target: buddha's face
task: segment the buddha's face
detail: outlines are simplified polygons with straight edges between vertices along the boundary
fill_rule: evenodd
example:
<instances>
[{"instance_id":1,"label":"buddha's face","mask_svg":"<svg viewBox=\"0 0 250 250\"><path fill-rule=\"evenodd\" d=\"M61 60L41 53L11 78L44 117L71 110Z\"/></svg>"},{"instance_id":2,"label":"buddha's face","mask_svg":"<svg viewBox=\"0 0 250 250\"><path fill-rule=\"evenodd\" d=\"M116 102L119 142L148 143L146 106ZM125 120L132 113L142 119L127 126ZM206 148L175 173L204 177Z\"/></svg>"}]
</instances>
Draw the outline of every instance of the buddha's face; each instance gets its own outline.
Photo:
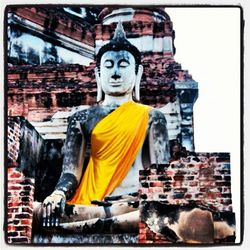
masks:
<instances>
[{"instance_id":1,"label":"buddha's face","mask_svg":"<svg viewBox=\"0 0 250 250\"><path fill-rule=\"evenodd\" d=\"M102 89L104 93L113 96L123 96L127 94L132 93L135 83L136 79L135 66L135 61L134 57L130 52L123 50L119 51L108 51L104 53L101 59L100 64L100 80Z\"/></svg>"}]
</instances>

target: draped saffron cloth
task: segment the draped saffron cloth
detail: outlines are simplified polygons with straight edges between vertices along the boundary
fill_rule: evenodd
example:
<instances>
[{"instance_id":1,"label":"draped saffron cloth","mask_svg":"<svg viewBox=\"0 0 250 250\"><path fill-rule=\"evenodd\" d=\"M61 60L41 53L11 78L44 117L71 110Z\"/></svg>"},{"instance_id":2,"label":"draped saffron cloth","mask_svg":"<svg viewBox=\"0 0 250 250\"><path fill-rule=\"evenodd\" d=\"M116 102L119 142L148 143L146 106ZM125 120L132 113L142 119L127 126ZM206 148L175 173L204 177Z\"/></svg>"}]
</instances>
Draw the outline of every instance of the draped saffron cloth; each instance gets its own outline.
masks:
<instances>
[{"instance_id":1,"label":"draped saffron cloth","mask_svg":"<svg viewBox=\"0 0 250 250\"><path fill-rule=\"evenodd\" d=\"M137 155L143 144L146 134L150 107L145 105L139 104L132 101L128 101L119 107L100 121L95 127L92 132L91 139L91 150L90 159L79 186L76 191L72 199L67 203L74 204L83 204L90 205L92 200L103 200L106 195L110 195L121 183L129 171Z\"/></svg>"}]
</instances>

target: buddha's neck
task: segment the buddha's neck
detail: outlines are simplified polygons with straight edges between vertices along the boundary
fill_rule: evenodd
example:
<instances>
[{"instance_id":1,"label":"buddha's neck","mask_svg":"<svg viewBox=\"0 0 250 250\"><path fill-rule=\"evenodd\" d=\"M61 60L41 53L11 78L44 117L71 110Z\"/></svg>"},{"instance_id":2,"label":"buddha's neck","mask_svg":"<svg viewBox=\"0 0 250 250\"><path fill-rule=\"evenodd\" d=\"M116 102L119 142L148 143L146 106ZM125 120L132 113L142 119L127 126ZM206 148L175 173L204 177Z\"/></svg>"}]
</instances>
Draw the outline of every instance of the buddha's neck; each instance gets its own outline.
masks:
<instances>
[{"instance_id":1,"label":"buddha's neck","mask_svg":"<svg viewBox=\"0 0 250 250\"><path fill-rule=\"evenodd\" d=\"M126 102L131 101L132 99L132 94L128 94L123 96L112 96L105 94L105 97L103 102L102 105L109 106L113 105L117 105L119 106Z\"/></svg>"}]
</instances>

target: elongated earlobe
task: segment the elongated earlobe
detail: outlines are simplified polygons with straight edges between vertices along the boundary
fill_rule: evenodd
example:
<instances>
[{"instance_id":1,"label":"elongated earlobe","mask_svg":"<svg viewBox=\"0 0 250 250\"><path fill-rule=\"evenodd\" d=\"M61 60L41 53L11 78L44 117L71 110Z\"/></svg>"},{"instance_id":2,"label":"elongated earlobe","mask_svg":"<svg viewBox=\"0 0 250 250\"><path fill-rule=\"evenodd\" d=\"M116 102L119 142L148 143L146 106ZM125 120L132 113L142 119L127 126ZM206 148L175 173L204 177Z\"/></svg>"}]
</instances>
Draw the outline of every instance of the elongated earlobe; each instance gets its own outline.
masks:
<instances>
[{"instance_id":1,"label":"elongated earlobe","mask_svg":"<svg viewBox=\"0 0 250 250\"><path fill-rule=\"evenodd\" d=\"M97 85L97 102L103 101L102 100L102 93L103 95L102 90L101 83L99 73L97 66L95 69L95 73Z\"/></svg>"},{"instance_id":2,"label":"elongated earlobe","mask_svg":"<svg viewBox=\"0 0 250 250\"><path fill-rule=\"evenodd\" d=\"M134 96L136 101L140 101L140 85L143 72L143 67L144 66L140 65L138 67L137 77L136 75L135 90L135 96Z\"/></svg>"}]
</instances>

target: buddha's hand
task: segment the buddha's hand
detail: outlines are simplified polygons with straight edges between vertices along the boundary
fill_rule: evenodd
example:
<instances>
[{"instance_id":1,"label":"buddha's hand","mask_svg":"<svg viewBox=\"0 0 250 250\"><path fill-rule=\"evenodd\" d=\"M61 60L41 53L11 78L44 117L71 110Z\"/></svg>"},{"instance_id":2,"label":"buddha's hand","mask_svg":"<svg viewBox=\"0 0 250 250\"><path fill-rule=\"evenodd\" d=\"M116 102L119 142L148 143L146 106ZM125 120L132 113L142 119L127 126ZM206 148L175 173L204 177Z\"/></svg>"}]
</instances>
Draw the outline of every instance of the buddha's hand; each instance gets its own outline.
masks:
<instances>
[{"instance_id":1,"label":"buddha's hand","mask_svg":"<svg viewBox=\"0 0 250 250\"><path fill-rule=\"evenodd\" d=\"M60 217L64 214L66 199L64 192L59 190L55 190L52 194L45 199L43 203L43 226L46 227L52 227L59 226L59 217Z\"/></svg>"}]
</instances>

